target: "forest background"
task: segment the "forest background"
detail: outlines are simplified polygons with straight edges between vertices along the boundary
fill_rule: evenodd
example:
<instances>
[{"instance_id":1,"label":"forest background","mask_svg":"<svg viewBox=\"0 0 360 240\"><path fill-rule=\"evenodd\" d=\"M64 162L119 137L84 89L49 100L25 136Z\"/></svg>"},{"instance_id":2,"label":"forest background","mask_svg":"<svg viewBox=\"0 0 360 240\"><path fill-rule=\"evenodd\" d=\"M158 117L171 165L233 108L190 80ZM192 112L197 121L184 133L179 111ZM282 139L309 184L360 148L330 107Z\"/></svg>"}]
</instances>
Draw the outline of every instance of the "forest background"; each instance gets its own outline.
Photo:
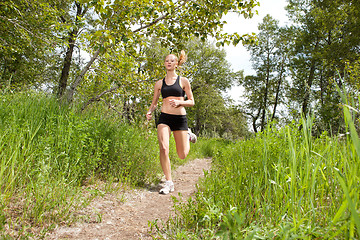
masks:
<instances>
[{"instance_id":1,"label":"forest background","mask_svg":"<svg viewBox=\"0 0 360 240\"><path fill-rule=\"evenodd\" d=\"M2 98L1 107L1 159L2 213L0 219L4 227L9 216L16 217L19 213L30 222L50 221L58 212L47 213L60 203L53 203L46 212L39 201L30 201L44 195L54 199L49 193L62 184L82 184L91 175L104 176L138 185L156 178L151 172L151 159L156 157L156 147L149 143L143 143L133 136L127 135L132 131L142 137L154 137L155 121L146 124L144 116L152 99L154 82L164 76L163 59L170 52L177 53L184 49L188 54L188 61L180 73L190 80L194 94L196 105L188 110L189 125L198 136L205 138L220 138L234 141L251 138L265 132L270 126L275 129L299 123L298 129L302 129L302 117L312 121L311 134L315 136L334 136L349 132L343 113L344 102L338 89L343 89L351 100L352 117L357 119L359 106L360 2L348 0L289 0L286 8L290 21L286 26L279 26L276 16L267 15L259 25L257 36L251 33L242 35L222 31L226 23L224 16L230 12L250 19L256 12L257 2L253 0L243 1L177 1L155 0L132 1L62 0L55 1L31 0L5 0L0 3L0 85ZM243 44L251 54L251 61L255 74L245 76L243 71L233 71L226 57L224 46ZM243 102L236 102L224 94L235 85L244 87ZM143 172L135 174L131 155L145 162ZM43 183L47 177L53 178L56 170L59 178L43 190L33 186ZM139 149L151 149L148 157L138 151L125 151L135 141ZM18 212L9 206L26 195L31 197L20 206ZM26 212L29 205L35 204L34 211ZM122 136L127 136L131 141L121 142ZM357 130L360 121L355 120L354 125ZM68 199L68 194L56 199ZM118 165L119 154L123 160ZM36 185L27 186L29 181Z\"/></svg>"},{"instance_id":2,"label":"forest background","mask_svg":"<svg viewBox=\"0 0 360 240\"><path fill-rule=\"evenodd\" d=\"M359 35L357 3L332 1L313 2L290 1L287 9L290 21L288 25L280 27L275 17L267 16L259 26L256 40L251 33L240 36L236 33L227 34L221 31L225 23L223 16L234 11L232 3L222 5L215 3L216 15L208 6L185 1L165 4L161 2L145 2L133 9L134 2L111 3L58 1L53 3L4 1L1 5L1 88L12 90L29 89L53 94L67 101L82 105L84 111L94 103L106 105L127 122L141 122L152 95L152 84L163 76L162 61L165 54L185 49L189 54L189 60L182 73L190 79L197 99L197 105L188 111L190 126L198 134L235 138L246 136L249 131L256 132L263 130L267 122L275 120L283 124L298 119L301 113L316 115L315 125L319 135L324 130L333 132L342 131L338 104L339 98L334 86L346 86L350 92L356 93L359 87L355 78L359 55ZM244 76L243 71L233 71L222 46L232 44L236 46L241 41L250 52L252 65L255 72L252 76ZM223 94L237 84L244 88L243 103L236 103ZM255 12L250 10L257 5L252 1L240 3L242 16L249 17Z\"/></svg>"}]
</instances>

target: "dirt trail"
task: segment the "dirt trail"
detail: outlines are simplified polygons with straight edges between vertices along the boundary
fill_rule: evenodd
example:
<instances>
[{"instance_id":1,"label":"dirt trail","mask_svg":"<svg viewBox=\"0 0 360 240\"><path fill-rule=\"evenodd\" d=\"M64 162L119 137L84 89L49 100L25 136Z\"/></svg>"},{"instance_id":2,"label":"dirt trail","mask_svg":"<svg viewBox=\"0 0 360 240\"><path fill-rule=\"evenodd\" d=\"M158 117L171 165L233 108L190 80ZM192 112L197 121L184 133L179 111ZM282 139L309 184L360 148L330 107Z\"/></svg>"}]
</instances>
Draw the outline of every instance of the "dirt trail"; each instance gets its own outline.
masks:
<instances>
[{"instance_id":1,"label":"dirt trail","mask_svg":"<svg viewBox=\"0 0 360 240\"><path fill-rule=\"evenodd\" d=\"M128 240L133 239L152 239L149 233L148 221L153 221L156 219L163 220L167 220L172 213L173 202L170 196L179 197L180 192L184 200L196 192L196 184L199 178L203 176L203 170L210 170L210 159L197 159L177 168L173 173L175 187L175 191L167 195L162 195L158 193L161 186L153 186L146 189L139 189L126 191L123 196L125 199L125 203L116 196L109 194L92 202L88 208L96 212L95 219L87 222L78 223L70 227L59 227L50 235L45 239L89 239L108 240L113 239L115 240L124 239Z\"/></svg>"}]
</instances>

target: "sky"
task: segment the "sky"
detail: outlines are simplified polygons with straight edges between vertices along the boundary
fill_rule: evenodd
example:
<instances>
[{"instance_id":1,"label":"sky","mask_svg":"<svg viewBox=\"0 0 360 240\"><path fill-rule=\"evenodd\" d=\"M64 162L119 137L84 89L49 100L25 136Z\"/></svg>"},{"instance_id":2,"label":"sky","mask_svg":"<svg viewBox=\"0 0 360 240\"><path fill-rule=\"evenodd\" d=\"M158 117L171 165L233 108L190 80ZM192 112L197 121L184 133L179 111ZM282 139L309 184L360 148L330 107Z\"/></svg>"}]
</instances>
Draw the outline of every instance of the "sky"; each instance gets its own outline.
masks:
<instances>
[{"instance_id":1,"label":"sky","mask_svg":"<svg viewBox=\"0 0 360 240\"><path fill-rule=\"evenodd\" d=\"M244 19L243 17L233 13L227 14L223 19L227 21L227 23L224 27L224 32L230 33L237 32L240 34L252 33L253 32L257 33L258 32L257 28L258 24L262 22L263 18L268 14L269 14L274 18L279 21L279 25L282 26L287 25L289 21L286 15L286 10L284 9L287 4L287 0L257 0L260 2L260 6L258 6L254 9L258 10L258 14L253 16L251 19ZM236 47L230 45L225 47L227 55L227 60L231 65L234 71L244 70L244 75L250 75L256 73L252 68L250 60L250 55L240 42ZM241 99L240 97L242 92L241 87L233 87L228 93L233 99L239 102Z\"/></svg>"}]
</instances>

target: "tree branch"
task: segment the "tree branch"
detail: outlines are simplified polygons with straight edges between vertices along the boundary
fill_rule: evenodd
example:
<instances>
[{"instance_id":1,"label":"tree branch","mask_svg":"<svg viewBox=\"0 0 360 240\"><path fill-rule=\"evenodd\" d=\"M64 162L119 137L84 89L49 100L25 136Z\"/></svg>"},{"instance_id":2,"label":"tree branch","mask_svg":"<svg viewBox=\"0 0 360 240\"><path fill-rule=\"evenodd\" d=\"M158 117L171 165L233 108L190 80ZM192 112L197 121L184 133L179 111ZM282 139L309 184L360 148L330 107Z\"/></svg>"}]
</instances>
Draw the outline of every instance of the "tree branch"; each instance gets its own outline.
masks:
<instances>
[{"instance_id":1,"label":"tree branch","mask_svg":"<svg viewBox=\"0 0 360 240\"><path fill-rule=\"evenodd\" d=\"M96 101L102 100L101 99L101 97L106 94L114 91L118 89L119 87L120 86L116 86L114 87L113 87L109 89L104 91L98 95L94 97L93 97L86 102L81 109L82 112L87 106Z\"/></svg>"},{"instance_id":2,"label":"tree branch","mask_svg":"<svg viewBox=\"0 0 360 240\"><path fill-rule=\"evenodd\" d=\"M118 111L117 110L117 109L105 100L103 99L99 99L105 102L108 106L109 108L113 110L117 113L118 113L118 114L121 119L122 114Z\"/></svg>"},{"instance_id":3,"label":"tree branch","mask_svg":"<svg viewBox=\"0 0 360 240\"><path fill-rule=\"evenodd\" d=\"M75 81L71 84L70 89L68 92L67 96L67 100L68 102L72 102L74 93L76 89L82 80L84 76L90 67L97 58L99 56L100 52L100 47L94 54L91 58L90 60L82 70L80 74L76 77Z\"/></svg>"},{"instance_id":4,"label":"tree branch","mask_svg":"<svg viewBox=\"0 0 360 240\"><path fill-rule=\"evenodd\" d=\"M148 28L154 25L160 21L164 19L171 14L169 12L164 15L156 19L152 22L133 31L133 33L135 33L147 28ZM175 12L177 10L186 4L188 2L192 0L185 0L184 2L174 9Z\"/></svg>"},{"instance_id":5,"label":"tree branch","mask_svg":"<svg viewBox=\"0 0 360 240\"><path fill-rule=\"evenodd\" d=\"M90 99L85 103L81 109L81 111L85 110L85 108L91 104L96 101L100 101L102 96L108 93L114 92L116 90L120 88L120 86L115 86L109 89L104 91L98 95L95 96ZM129 84L131 85L132 84L137 84L142 82L153 81L151 80L142 80L138 81L135 82Z\"/></svg>"}]
</instances>

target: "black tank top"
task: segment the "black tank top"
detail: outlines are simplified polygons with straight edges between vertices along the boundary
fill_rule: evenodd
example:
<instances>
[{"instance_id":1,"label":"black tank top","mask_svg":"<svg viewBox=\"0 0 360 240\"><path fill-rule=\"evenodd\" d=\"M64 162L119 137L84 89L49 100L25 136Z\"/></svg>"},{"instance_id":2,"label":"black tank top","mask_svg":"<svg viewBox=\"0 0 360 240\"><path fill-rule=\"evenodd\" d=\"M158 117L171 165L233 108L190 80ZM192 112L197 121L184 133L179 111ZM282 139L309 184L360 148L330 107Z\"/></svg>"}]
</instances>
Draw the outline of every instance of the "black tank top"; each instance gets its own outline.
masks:
<instances>
[{"instance_id":1,"label":"black tank top","mask_svg":"<svg viewBox=\"0 0 360 240\"><path fill-rule=\"evenodd\" d=\"M185 95L185 93L183 89L181 88L180 83L180 76L178 76L175 83L171 85L167 85L164 77L161 89L161 94L163 98L166 98L170 96L179 97L184 97Z\"/></svg>"}]
</instances>

